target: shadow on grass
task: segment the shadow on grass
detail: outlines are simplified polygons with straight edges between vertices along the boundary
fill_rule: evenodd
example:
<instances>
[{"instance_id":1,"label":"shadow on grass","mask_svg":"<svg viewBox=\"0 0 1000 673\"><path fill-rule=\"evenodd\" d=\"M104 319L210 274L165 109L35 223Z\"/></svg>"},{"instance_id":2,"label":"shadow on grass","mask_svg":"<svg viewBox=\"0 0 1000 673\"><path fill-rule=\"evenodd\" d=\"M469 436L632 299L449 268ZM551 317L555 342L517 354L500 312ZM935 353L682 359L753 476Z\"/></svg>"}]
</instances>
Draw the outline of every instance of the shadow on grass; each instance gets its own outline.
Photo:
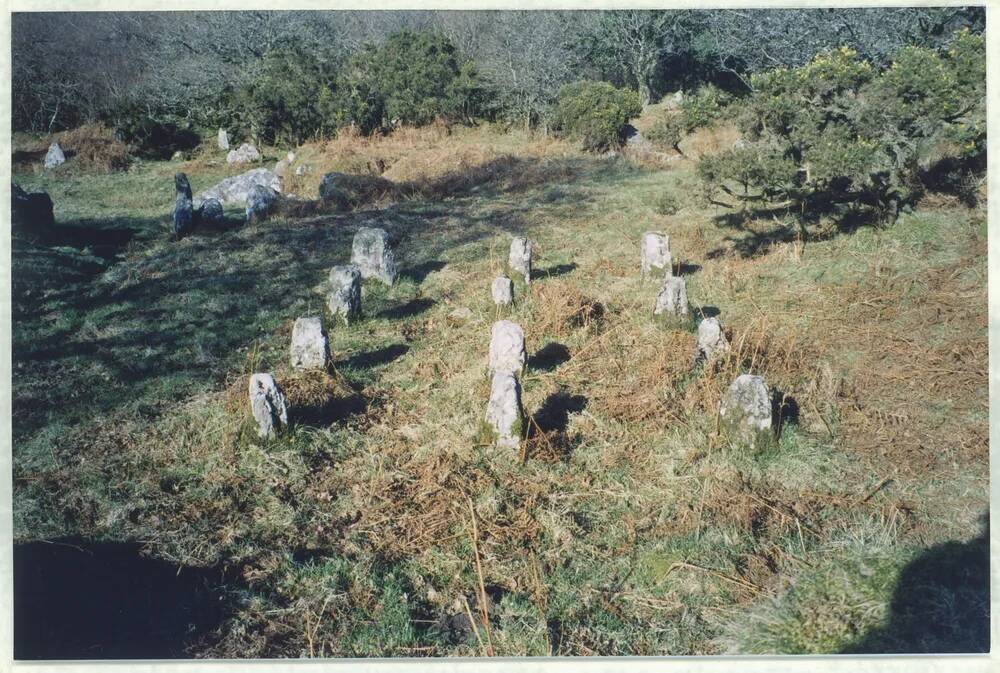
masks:
<instances>
[{"instance_id":1,"label":"shadow on grass","mask_svg":"<svg viewBox=\"0 0 1000 673\"><path fill-rule=\"evenodd\" d=\"M571 355L567 347L561 343L555 342L550 342L531 356L529 358L527 363L530 368L535 370L548 372L553 370L570 359Z\"/></svg>"},{"instance_id":2,"label":"shadow on grass","mask_svg":"<svg viewBox=\"0 0 1000 673\"><path fill-rule=\"evenodd\" d=\"M391 308L385 309L378 313L377 317L393 320L413 317L422 313L436 304L436 301L428 298L414 298L404 303Z\"/></svg>"},{"instance_id":3,"label":"shadow on grass","mask_svg":"<svg viewBox=\"0 0 1000 673\"><path fill-rule=\"evenodd\" d=\"M337 367L342 367L350 369L366 369L387 364L405 355L409 350L409 346L405 344L394 344L389 346L372 351L356 354L339 363Z\"/></svg>"},{"instance_id":4,"label":"shadow on grass","mask_svg":"<svg viewBox=\"0 0 1000 673\"><path fill-rule=\"evenodd\" d=\"M422 283L428 275L434 272L439 271L445 267L446 263L440 260L430 260L425 262L418 264L403 271L402 275L411 278L417 284Z\"/></svg>"},{"instance_id":5,"label":"shadow on grass","mask_svg":"<svg viewBox=\"0 0 1000 673\"><path fill-rule=\"evenodd\" d=\"M567 264L561 264L543 269L539 269L535 271L539 277L546 278L552 278L561 276L570 273L575 270L578 266L576 263L569 263Z\"/></svg>"},{"instance_id":6,"label":"shadow on grass","mask_svg":"<svg viewBox=\"0 0 1000 673\"><path fill-rule=\"evenodd\" d=\"M228 616L230 603L221 568L184 567L142 556L138 543L94 543L73 539L15 545L14 554L14 659L159 659L187 657L186 649L214 629Z\"/></svg>"},{"instance_id":7,"label":"shadow on grass","mask_svg":"<svg viewBox=\"0 0 1000 673\"><path fill-rule=\"evenodd\" d=\"M982 532L968 543L949 542L933 546L907 565L901 574L890 605L887 624L864 635L841 652L851 654L892 654L981 653L989 651L990 602L989 541L988 513L981 517Z\"/></svg>"}]
</instances>

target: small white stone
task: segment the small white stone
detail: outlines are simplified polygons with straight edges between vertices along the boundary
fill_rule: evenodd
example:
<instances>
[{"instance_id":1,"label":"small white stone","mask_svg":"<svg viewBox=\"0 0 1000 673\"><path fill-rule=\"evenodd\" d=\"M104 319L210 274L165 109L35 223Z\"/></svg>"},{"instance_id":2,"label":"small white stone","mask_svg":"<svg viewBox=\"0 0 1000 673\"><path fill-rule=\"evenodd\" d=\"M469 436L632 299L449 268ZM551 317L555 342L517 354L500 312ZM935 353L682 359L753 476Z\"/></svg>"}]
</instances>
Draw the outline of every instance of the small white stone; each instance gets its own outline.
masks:
<instances>
[{"instance_id":1,"label":"small white stone","mask_svg":"<svg viewBox=\"0 0 1000 673\"><path fill-rule=\"evenodd\" d=\"M516 237L511 241L508 262L511 272L523 275L526 284L530 283L532 270L532 250L530 242L526 237Z\"/></svg>"},{"instance_id":2,"label":"small white stone","mask_svg":"<svg viewBox=\"0 0 1000 673\"><path fill-rule=\"evenodd\" d=\"M495 323L492 328L489 355L489 369L491 373L503 371L517 373L523 370L527 357L523 330L519 325L507 320L502 320Z\"/></svg>"},{"instance_id":3,"label":"small white stone","mask_svg":"<svg viewBox=\"0 0 1000 673\"><path fill-rule=\"evenodd\" d=\"M229 150L229 139L227 131L221 128L218 130L217 139L218 147L222 150Z\"/></svg>"},{"instance_id":4,"label":"small white stone","mask_svg":"<svg viewBox=\"0 0 1000 673\"><path fill-rule=\"evenodd\" d=\"M258 435L265 439L274 435L280 426L287 426L288 422L287 408L284 396L273 377L270 373L258 373L251 376L249 384L249 398L252 414L258 426Z\"/></svg>"},{"instance_id":5,"label":"small white stone","mask_svg":"<svg viewBox=\"0 0 1000 673\"><path fill-rule=\"evenodd\" d=\"M49 147L46 155L44 159L44 167L48 169L58 166L66 162L66 158L63 151L57 142L52 142Z\"/></svg>"},{"instance_id":6,"label":"small white stone","mask_svg":"<svg viewBox=\"0 0 1000 673\"><path fill-rule=\"evenodd\" d=\"M644 232L641 242L641 272L644 277L657 270L668 276L672 276L672 259L669 247L669 237L660 232Z\"/></svg>"},{"instance_id":7,"label":"small white stone","mask_svg":"<svg viewBox=\"0 0 1000 673\"><path fill-rule=\"evenodd\" d=\"M298 318L293 327L291 349L291 364L294 369L323 369L326 365L329 355L328 339L323 329L321 317L316 316Z\"/></svg>"},{"instance_id":8,"label":"small white stone","mask_svg":"<svg viewBox=\"0 0 1000 673\"><path fill-rule=\"evenodd\" d=\"M394 283L397 273L394 252L391 246L389 236L383 229L363 227L358 230L353 240L351 262L359 268L363 279L376 278L390 286Z\"/></svg>"},{"instance_id":9,"label":"small white stone","mask_svg":"<svg viewBox=\"0 0 1000 673\"><path fill-rule=\"evenodd\" d=\"M493 280L491 288L492 296L494 303L499 306L505 306L510 305L513 301L513 281L506 276L498 276Z\"/></svg>"},{"instance_id":10,"label":"small white stone","mask_svg":"<svg viewBox=\"0 0 1000 673\"><path fill-rule=\"evenodd\" d=\"M496 434L496 443L499 448L515 448L519 446L523 427L523 415L520 398L521 391L519 383L513 373L505 371L499 371L493 374L490 398L486 413L486 420Z\"/></svg>"},{"instance_id":11,"label":"small white stone","mask_svg":"<svg viewBox=\"0 0 1000 673\"><path fill-rule=\"evenodd\" d=\"M332 315L338 316L348 325L360 315L361 303L361 272L355 264L335 266L331 270L329 276L329 283L328 306Z\"/></svg>"},{"instance_id":12,"label":"small white stone","mask_svg":"<svg viewBox=\"0 0 1000 673\"><path fill-rule=\"evenodd\" d=\"M686 281L680 277L667 277L664 282L656 299L654 307L654 315L664 315L677 318L688 316L688 301L686 291Z\"/></svg>"},{"instance_id":13,"label":"small white stone","mask_svg":"<svg viewBox=\"0 0 1000 673\"><path fill-rule=\"evenodd\" d=\"M710 361L729 350L729 345L718 319L714 317L710 317L702 320L698 325L697 340L698 355L706 361Z\"/></svg>"}]
</instances>

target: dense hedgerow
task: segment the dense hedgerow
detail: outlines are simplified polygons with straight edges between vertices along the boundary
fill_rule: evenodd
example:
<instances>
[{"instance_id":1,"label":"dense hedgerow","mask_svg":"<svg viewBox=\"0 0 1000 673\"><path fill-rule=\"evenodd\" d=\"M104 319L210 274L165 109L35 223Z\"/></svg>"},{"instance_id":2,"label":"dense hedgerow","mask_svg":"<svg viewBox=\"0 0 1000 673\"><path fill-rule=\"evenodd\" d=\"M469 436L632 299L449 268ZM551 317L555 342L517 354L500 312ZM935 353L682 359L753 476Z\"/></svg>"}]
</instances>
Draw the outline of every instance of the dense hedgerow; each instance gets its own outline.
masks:
<instances>
[{"instance_id":1,"label":"dense hedgerow","mask_svg":"<svg viewBox=\"0 0 1000 673\"><path fill-rule=\"evenodd\" d=\"M910 45L896 52L889 68L879 72L848 47L820 54L802 68L774 70L752 76L753 92L742 106L738 121L745 140L737 147L700 160L698 170L710 191L721 191L743 203L779 203L802 209L846 204L871 206L878 214L891 216L921 193L919 175L947 144L947 152L973 166L985 156L985 39L966 30L956 34L945 52Z\"/></svg>"},{"instance_id":2,"label":"dense hedgerow","mask_svg":"<svg viewBox=\"0 0 1000 673\"><path fill-rule=\"evenodd\" d=\"M623 128L631 118L641 114L642 106L638 93L625 89L619 89L606 82L580 81L565 86L561 89L554 117L554 127L574 139L581 141L585 150L600 151L621 145Z\"/></svg>"}]
</instances>

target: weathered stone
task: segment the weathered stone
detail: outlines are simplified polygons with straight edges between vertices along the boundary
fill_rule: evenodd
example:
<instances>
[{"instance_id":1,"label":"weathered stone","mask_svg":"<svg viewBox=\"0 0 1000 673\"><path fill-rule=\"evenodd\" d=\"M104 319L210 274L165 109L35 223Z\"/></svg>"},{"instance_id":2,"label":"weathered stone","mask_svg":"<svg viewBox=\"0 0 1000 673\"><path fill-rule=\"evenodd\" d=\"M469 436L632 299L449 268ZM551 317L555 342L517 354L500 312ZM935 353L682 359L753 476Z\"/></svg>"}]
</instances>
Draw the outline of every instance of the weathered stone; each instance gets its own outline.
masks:
<instances>
[{"instance_id":1,"label":"weathered stone","mask_svg":"<svg viewBox=\"0 0 1000 673\"><path fill-rule=\"evenodd\" d=\"M498 276L493 280L491 288L492 296L494 303L498 306L505 306L510 305L513 301L513 281L506 276Z\"/></svg>"},{"instance_id":2,"label":"weathered stone","mask_svg":"<svg viewBox=\"0 0 1000 673\"><path fill-rule=\"evenodd\" d=\"M729 344L717 318L710 317L704 319L699 323L697 334L697 349L699 359L709 362L729 350Z\"/></svg>"},{"instance_id":3,"label":"weathered stone","mask_svg":"<svg viewBox=\"0 0 1000 673\"><path fill-rule=\"evenodd\" d=\"M256 147L248 143L243 143L238 149L230 151L227 156L227 163L232 164L243 164L255 162L261 160L261 156Z\"/></svg>"},{"instance_id":4,"label":"weathered stone","mask_svg":"<svg viewBox=\"0 0 1000 673\"><path fill-rule=\"evenodd\" d=\"M532 268L532 251L530 241L525 237L516 237L511 241L508 262L511 272L523 275L525 284L530 284Z\"/></svg>"},{"instance_id":5,"label":"weathered stone","mask_svg":"<svg viewBox=\"0 0 1000 673\"><path fill-rule=\"evenodd\" d=\"M360 315L361 303L361 272L355 264L336 266L332 268L329 275L329 283L328 306L332 315L341 317L345 324L350 324Z\"/></svg>"},{"instance_id":6,"label":"weathered stone","mask_svg":"<svg viewBox=\"0 0 1000 673\"><path fill-rule=\"evenodd\" d=\"M669 247L669 237L662 233L649 231L643 234L641 241L641 272L644 277L655 271L661 272L666 276L672 276L672 259Z\"/></svg>"},{"instance_id":7,"label":"weathered stone","mask_svg":"<svg viewBox=\"0 0 1000 673\"><path fill-rule=\"evenodd\" d=\"M686 318L689 311L685 280L680 277L667 277L664 282L656 299L654 307L654 315L674 319Z\"/></svg>"},{"instance_id":8,"label":"weathered stone","mask_svg":"<svg viewBox=\"0 0 1000 673\"><path fill-rule=\"evenodd\" d=\"M276 162L274 169L274 173L280 177L284 177L294 162L296 156L293 151L289 151L284 158Z\"/></svg>"},{"instance_id":9,"label":"weathered stone","mask_svg":"<svg viewBox=\"0 0 1000 673\"><path fill-rule=\"evenodd\" d=\"M178 239L193 230L194 218L194 213L191 194L191 188L187 176L179 171L175 176L175 187L176 193L173 220L174 233Z\"/></svg>"},{"instance_id":10,"label":"weathered stone","mask_svg":"<svg viewBox=\"0 0 1000 673\"><path fill-rule=\"evenodd\" d=\"M176 150L171 156L171 161L182 161L186 160L187 154L182 150Z\"/></svg>"},{"instance_id":11,"label":"weathered stone","mask_svg":"<svg viewBox=\"0 0 1000 673\"><path fill-rule=\"evenodd\" d=\"M296 155L294 151L288 151L286 155L286 160L289 165L293 164L296 157Z\"/></svg>"},{"instance_id":12,"label":"weathered stone","mask_svg":"<svg viewBox=\"0 0 1000 673\"><path fill-rule=\"evenodd\" d=\"M519 325L507 320L500 320L493 325L491 333L491 339L489 351L489 369L491 373L502 371L517 373L522 372L527 358L523 330Z\"/></svg>"},{"instance_id":13,"label":"weathered stone","mask_svg":"<svg viewBox=\"0 0 1000 673\"><path fill-rule=\"evenodd\" d=\"M249 399L252 414L257 424L259 437L267 439L275 434L279 428L288 424L288 415L286 402L282 392L270 373L259 373L251 376L249 386Z\"/></svg>"},{"instance_id":14,"label":"weathered stone","mask_svg":"<svg viewBox=\"0 0 1000 673\"><path fill-rule=\"evenodd\" d=\"M725 431L730 441L745 445L754 450L762 449L773 439L772 420L772 408L770 392L763 378L759 376L745 374L739 376L729 387L723 396L720 409L720 417Z\"/></svg>"},{"instance_id":15,"label":"weathered stone","mask_svg":"<svg viewBox=\"0 0 1000 673\"><path fill-rule=\"evenodd\" d=\"M229 150L230 147L229 142L229 137L227 132L225 129L219 128L217 136L217 141L219 149L224 150Z\"/></svg>"},{"instance_id":16,"label":"weathered stone","mask_svg":"<svg viewBox=\"0 0 1000 673\"><path fill-rule=\"evenodd\" d=\"M503 448L515 448L519 446L522 436L524 424L520 397L521 391L518 381L513 373L506 371L497 371L492 378L491 391L486 413L486 420L495 435L496 446Z\"/></svg>"},{"instance_id":17,"label":"weathered stone","mask_svg":"<svg viewBox=\"0 0 1000 673\"><path fill-rule=\"evenodd\" d=\"M321 318L316 316L301 317L296 320L293 327L291 347L291 364L294 369L324 369L329 358L329 349L327 336L323 328Z\"/></svg>"},{"instance_id":18,"label":"weathered stone","mask_svg":"<svg viewBox=\"0 0 1000 673\"><path fill-rule=\"evenodd\" d=\"M224 219L224 211L221 202L213 198L209 198L202 202L195 212L195 222L198 224L213 225L217 225L222 223Z\"/></svg>"},{"instance_id":19,"label":"weathered stone","mask_svg":"<svg viewBox=\"0 0 1000 673\"><path fill-rule=\"evenodd\" d=\"M262 185L270 188L277 192L281 193L281 182L279 177L271 171L265 168L257 168L226 179L209 189L198 193L194 198L194 207L199 207L202 202L211 198L216 199L223 204L245 203L251 189L256 185Z\"/></svg>"},{"instance_id":20,"label":"weathered stone","mask_svg":"<svg viewBox=\"0 0 1000 673\"><path fill-rule=\"evenodd\" d=\"M59 144L56 142L52 142L49 147L46 155L44 159L44 167L47 169L53 168L62 164L65 163L66 159L65 155Z\"/></svg>"},{"instance_id":21,"label":"weathered stone","mask_svg":"<svg viewBox=\"0 0 1000 673\"><path fill-rule=\"evenodd\" d=\"M254 185L251 189L247 198L245 211L248 224L258 223L266 218L277 203L280 195L274 190L269 187L261 185Z\"/></svg>"},{"instance_id":22,"label":"weathered stone","mask_svg":"<svg viewBox=\"0 0 1000 673\"><path fill-rule=\"evenodd\" d=\"M294 174L297 176L301 176L306 174L309 170L309 166L305 164L301 164L295 168Z\"/></svg>"},{"instance_id":23,"label":"weathered stone","mask_svg":"<svg viewBox=\"0 0 1000 673\"><path fill-rule=\"evenodd\" d=\"M45 192L28 193L12 182L12 228L27 234L45 234L54 227L53 203L49 195Z\"/></svg>"},{"instance_id":24,"label":"weathered stone","mask_svg":"<svg viewBox=\"0 0 1000 673\"><path fill-rule=\"evenodd\" d=\"M458 307L449 313L448 317L448 321L453 324L461 324L467 322L472 319L473 315L472 311L467 307Z\"/></svg>"},{"instance_id":25,"label":"weathered stone","mask_svg":"<svg viewBox=\"0 0 1000 673\"><path fill-rule=\"evenodd\" d=\"M397 272L394 254L387 231L379 228L361 227L355 235L353 241L351 262L359 268L363 279L376 278L390 286L395 282Z\"/></svg>"}]
</instances>

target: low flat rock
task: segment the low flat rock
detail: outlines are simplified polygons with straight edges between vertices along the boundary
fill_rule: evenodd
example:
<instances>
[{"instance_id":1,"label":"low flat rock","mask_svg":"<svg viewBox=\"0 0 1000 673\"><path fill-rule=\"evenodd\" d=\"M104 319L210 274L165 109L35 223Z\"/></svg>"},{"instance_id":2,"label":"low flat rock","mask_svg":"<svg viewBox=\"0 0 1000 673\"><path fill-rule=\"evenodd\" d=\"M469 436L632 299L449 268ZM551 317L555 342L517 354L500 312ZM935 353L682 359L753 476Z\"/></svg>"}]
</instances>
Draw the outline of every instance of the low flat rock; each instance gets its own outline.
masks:
<instances>
[{"instance_id":1,"label":"low flat rock","mask_svg":"<svg viewBox=\"0 0 1000 673\"><path fill-rule=\"evenodd\" d=\"M196 194L193 200L195 209L201 206L202 202L210 198L218 200L221 204L240 204L245 203L252 188L256 185L263 185L281 194L281 180L276 174L265 168L257 168L226 179L214 186Z\"/></svg>"}]
</instances>

